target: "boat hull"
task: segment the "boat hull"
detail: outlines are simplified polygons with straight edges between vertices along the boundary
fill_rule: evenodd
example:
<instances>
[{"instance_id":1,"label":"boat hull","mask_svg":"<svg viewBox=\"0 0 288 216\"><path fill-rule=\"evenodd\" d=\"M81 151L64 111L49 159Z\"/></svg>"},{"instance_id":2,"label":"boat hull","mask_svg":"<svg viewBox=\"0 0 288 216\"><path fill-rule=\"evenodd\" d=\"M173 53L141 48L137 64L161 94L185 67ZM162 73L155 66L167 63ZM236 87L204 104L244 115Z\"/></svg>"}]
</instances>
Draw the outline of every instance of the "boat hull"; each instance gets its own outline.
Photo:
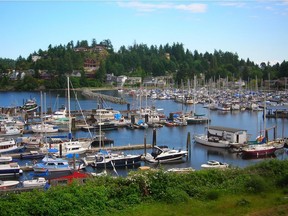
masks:
<instances>
[{"instance_id":1,"label":"boat hull","mask_svg":"<svg viewBox=\"0 0 288 216\"><path fill-rule=\"evenodd\" d=\"M21 170L19 165L16 163L12 163L8 164L0 165L0 176L11 176L18 175L22 173L22 170Z\"/></svg>"},{"instance_id":2,"label":"boat hull","mask_svg":"<svg viewBox=\"0 0 288 216\"><path fill-rule=\"evenodd\" d=\"M261 148L260 146L260 148L254 147L256 148L251 147L253 148L243 149L242 152L242 157L245 158L255 158L269 156L275 155L274 154L276 150L276 148L272 146L270 147L265 147Z\"/></svg>"},{"instance_id":3,"label":"boat hull","mask_svg":"<svg viewBox=\"0 0 288 216\"><path fill-rule=\"evenodd\" d=\"M203 145L214 147L223 148L227 148L231 146L231 145L228 141L224 141L220 140L216 142L215 140L215 142L208 140L207 136L201 135L203 136L199 136L195 135L194 138L195 142L196 142Z\"/></svg>"},{"instance_id":4,"label":"boat hull","mask_svg":"<svg viewBox=\"0 0 288 216\"><path fill-rule=\"evenodd\" d=\"M140 166L141 160L141 155L138 155L133 157L117 158L113 158L109 159L109 158L102 161L97 161L97 160L91 165L95 168L104 168L123 167Z\"/></svg>"}]
</instances>

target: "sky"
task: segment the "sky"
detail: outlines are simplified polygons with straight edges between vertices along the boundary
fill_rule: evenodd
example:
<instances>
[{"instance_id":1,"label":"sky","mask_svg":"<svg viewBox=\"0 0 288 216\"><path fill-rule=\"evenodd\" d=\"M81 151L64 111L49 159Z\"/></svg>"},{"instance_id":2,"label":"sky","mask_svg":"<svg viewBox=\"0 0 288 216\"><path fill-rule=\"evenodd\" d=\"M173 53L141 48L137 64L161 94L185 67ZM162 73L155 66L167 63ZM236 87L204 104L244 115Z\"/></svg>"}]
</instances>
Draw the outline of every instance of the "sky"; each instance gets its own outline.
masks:
<instances>
[{"instance_id":1,"label":"sky","mask_svg":"<svg viewBox=\"0 0 288 216\"><path fill-rule=\"evenodd\" d=\"M91 0L85 1L69 0L47 1L39 0L26 1L22 0L14 1L8 1L0 0L0 58L16 59L20 56L26 58L31 54L40 50L47 50L49 46L67 45L71 41L75 42L85 40L91 45L93 38L99 43L104 40L109 39L114 47L114 51L118 51L121 46L129 47L135 43L140 44L145 44L149 47L177 43L183 44L184 48L192 52L196 50L200 53L214 53L214 51L231 52L238 55L240 59L249 60L259 64L263 62L273 64L288 61L288 0L201 0L197 1L187 0L170 1L158 0L118 0Z\"/></svg>"}]
</instances>

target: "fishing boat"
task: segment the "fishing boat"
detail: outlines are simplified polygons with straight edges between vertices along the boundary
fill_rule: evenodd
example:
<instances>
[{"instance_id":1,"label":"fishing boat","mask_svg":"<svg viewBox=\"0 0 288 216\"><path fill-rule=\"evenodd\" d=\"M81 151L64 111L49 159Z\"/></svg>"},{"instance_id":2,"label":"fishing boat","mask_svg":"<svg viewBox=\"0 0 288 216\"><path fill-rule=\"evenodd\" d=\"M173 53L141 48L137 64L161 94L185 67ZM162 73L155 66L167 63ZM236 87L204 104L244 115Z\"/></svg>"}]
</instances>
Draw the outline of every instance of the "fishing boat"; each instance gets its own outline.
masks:
<instances>
[{"instance_id":1,"label":"fishing boat","mask_svg":"<svg viewBox=\"0 0 288 216\"><path fill-rule=\"evenodd\" d=\"M0 190L4 190L6 189L13 188L17 187L17 186L19 183L19 181L14 180L16 181L8 180L6 181L0 180Z\"/></svg>"},{"instance_id":2,"label":"fishing boat","mask_svg":"<svg viewBox=\"0 0 288 216\"><path fill-rule=\"evenodd\" d=\"M39 178L28 180L26 180L22 181L22 184L24 188L31 188L44 187L47 183L48 181L43 177L37 177Z\"/></svg>"},{"instance_id":3,"label":"fishing boat","mask_svg":"<svg viewBox=\"0 0 288 216\"><path fill-rule=\"evenodd\" d=\"M201 168L208 169L215 169L213 168L219 169L228 168L229 166L229 164L221 162L214 160L211 160L207 161L207 163L201 165Z\"/></svg>"},{"instance_id":4,"label":"fishing boat","mask_svg":"<svg viewBox=\"0 0 288 216\"><path fill-rule=\"evenodd\" d=\"M151 154L147 153L144 157L145 161L149 162L150 163L165 163L178 162L182 160L186 157L188 152L184 150L178 149L180 150L172 149L168 148L168 146L154 146Z\"/></svg>"}]
</instances>

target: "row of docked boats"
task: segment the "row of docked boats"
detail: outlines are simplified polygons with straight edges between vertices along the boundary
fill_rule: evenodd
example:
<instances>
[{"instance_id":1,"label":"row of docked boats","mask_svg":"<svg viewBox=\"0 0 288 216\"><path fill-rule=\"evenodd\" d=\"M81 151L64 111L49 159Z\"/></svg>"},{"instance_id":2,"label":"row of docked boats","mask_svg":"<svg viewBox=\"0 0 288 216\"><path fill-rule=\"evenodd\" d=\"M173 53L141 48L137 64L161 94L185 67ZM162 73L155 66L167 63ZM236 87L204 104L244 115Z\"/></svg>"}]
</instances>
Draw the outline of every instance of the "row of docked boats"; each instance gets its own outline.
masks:
<instances>
[{"instance_id":1,"label":"row of docked boats","mask_svg":"<svg viewBox=\"0 0 288 216\"><path fill-rule=\"evenodd\" d=\"M267 138L261 135L256 138L256 141L252 141L248 140L249 137L246 130L235 128L224 127L216 126L207 126L207 134L198 134L194 135L194 140L198 143L207 146L215 147L220 148L231 148L240 153L243 158L257 158L259 157L273 155L277 149L283 148L284 146L288 144L288 139L275 139L271 141L268 141Z\"/></svg>"}]
</instances>

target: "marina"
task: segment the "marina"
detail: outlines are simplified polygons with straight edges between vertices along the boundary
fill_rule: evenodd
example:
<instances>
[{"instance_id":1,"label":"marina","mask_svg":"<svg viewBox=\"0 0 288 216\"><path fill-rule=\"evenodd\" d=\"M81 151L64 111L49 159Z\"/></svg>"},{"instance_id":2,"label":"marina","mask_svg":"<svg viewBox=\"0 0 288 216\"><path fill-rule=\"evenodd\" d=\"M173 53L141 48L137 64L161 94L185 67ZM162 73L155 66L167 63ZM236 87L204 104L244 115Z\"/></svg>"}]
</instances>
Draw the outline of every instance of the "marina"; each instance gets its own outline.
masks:
<instances>
[{"instance_id":1,"label":"marina","mask_svg":"<svg viewBox=\"0 0 288 216\"><path fill-rule=\"evenodd\" d=\"M230 165L230 167L245 167L266 159L275 158L282 160L287 159L287 150L283 148L276 149L275 154L262 157L242 158L241 152L233 151L229 148L221 148L200 144L194 141L194 136L207 133L207 128L211 127L210 131L220 126L226 130L225 138L232 137L232 131L230 135L228 128L241 128L245 133L239 131L238 140L243 136L252 141L256 140L260 133L267 136L269 140L276 138L283 138L287 137L287 125L288 119L280 115L276 118L263 117L264 114L263 109L257 111L249 109L243 110L234 110L224 111L221 109L207 109L207 101L202 101L196 104L180 103L172 99L153 99L149 96L142 96L142 100L138 93L124 92L119 92L116 90L106 90L99 93L121 98L125 100L127 104L109 102L105 101L107 109L112 109L116 111L120 111L122 117L122 123L112 130L106 130L104 136L114 141L109 144L86 149L86 154L94 154L101 149L132 155L142 155L149 154L153 145L162 146L166 146L173 151L187 151L187 158L178 163L161 163L161 167L166 170L171 169L180 169L191 167L196 170L202 169L201 165L206 162L212 160L221 161ZM72 129L71 134L74 139L91 139L100 133L104 133L101 129L103 119L96 118L100 126L95 130L81 130L86 121L81 118L83 112L86 117L95 114L100 105L98 98L82 96L81 92L77 92L77 101L75 96L71 94L71 101ZM26 98L35 98L38 103L41 99L39 92L0 92L0 98L8 98L5 101L1 100L2 113L16 114L11 111L13 107L21 107ZM28 149L23 153L9 153L19 164L24 173L15 179L22 181L31 179L30 175L33 173L33 160L23 158L19 155L27 155L32 149ZM54 105L56 99L59 100L58 104L67 106L67 98L64 92L55 91L45 92L47 110L49 110L53 113L59 108ZM138 115L137 111L141 105L146 113L157 113L152 111L147 112L149 107L154 107L159 110L159 115L157 124L153 122L140 129ZM186 114L182 116L190 116L186 113L197 113L209 117L210 121L204 121L200 124L185 124L185 118L181 116L182 112ZM38 136L40 133L33 133L30 127L35 122L41 123L38 113L33 116L24 127L23 137ZM68 138L68 128L67 123L57 124L59 128L57 133L46 134L49 137L64 137ZM89 173L98 173L102 172L104 166L98 167L89 165L84 170ZM128 168L117 167L117 175L126 175L129 170L137 169L137 166ZM138 165L155 167L159 163L153 163L143 160ZM164 124L167 121L181 122L176 126L168 126ZM124 124L132 123L136 126L131 129ZM106 171L112 175L116 175L112 168ZM281 105L282 113L286 105ZM142 115L144 124L146 114ZM13 136L16 140L21 136ZM162 127L155 127L158 123ZM235 134L234 141L238 138ZM96 142L101 144L101 139ZM273 110L270 105L269 110Z\"/></svg>"}]
</instances>

